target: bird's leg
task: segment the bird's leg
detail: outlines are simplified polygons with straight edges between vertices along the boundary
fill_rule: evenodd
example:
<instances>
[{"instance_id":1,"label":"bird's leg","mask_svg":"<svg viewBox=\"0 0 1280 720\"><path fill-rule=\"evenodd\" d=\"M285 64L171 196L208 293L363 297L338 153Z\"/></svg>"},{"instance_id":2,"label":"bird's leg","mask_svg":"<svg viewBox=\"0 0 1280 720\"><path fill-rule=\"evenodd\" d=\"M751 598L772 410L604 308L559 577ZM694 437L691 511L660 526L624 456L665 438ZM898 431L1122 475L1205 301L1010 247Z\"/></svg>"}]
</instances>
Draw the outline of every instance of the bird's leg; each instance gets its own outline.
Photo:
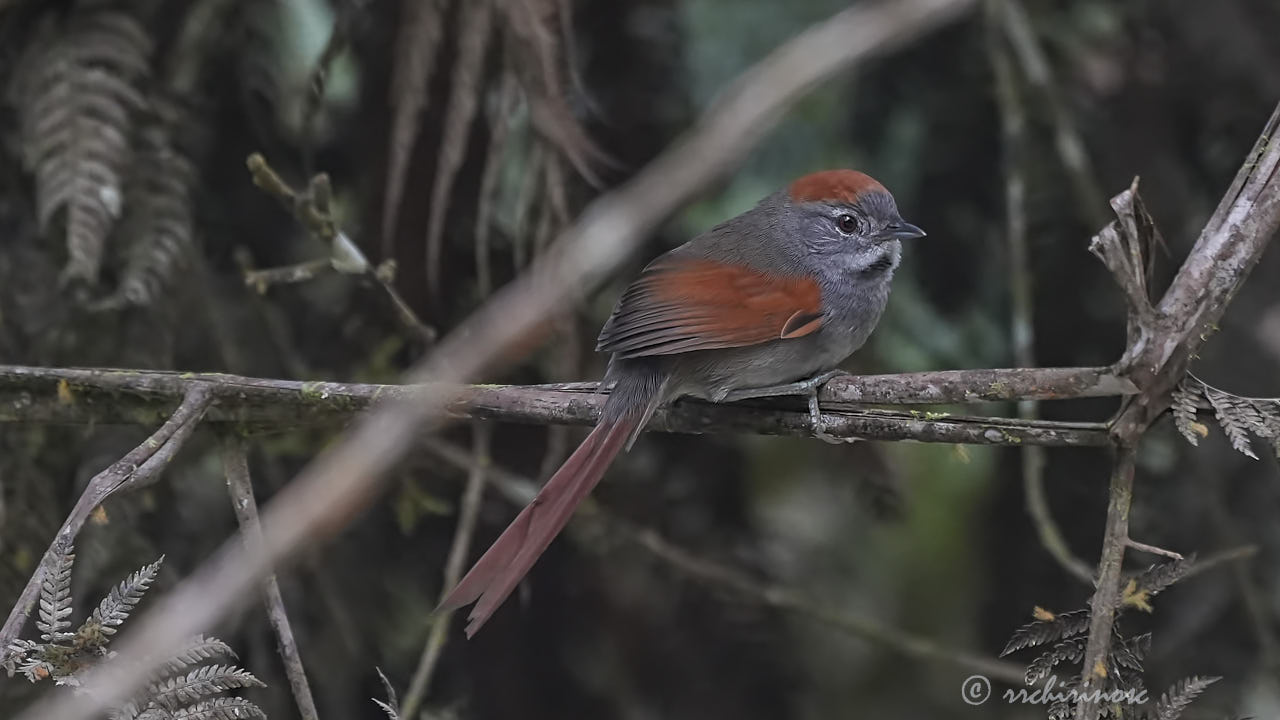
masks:
<instances>
[{"instance_id":1,"label":"bird's leg","mask_svg":"<svg viewBox=\"0 0 1280 720\"><path fill-rule=\"evenodd\" d=\"M813 434L818 438L828 443L837 444L853 441L847 438L838 438L825 432L825 423L822 419L818 399L818 390L834 377L844 374L843 371L835 370L825 372L807 379L780 385L757 388L749 388L730 391L720 398L716 398L718 402L735 402L743 400L765 397L794 396L807 396Z\"/></svg>"}]
</instances>

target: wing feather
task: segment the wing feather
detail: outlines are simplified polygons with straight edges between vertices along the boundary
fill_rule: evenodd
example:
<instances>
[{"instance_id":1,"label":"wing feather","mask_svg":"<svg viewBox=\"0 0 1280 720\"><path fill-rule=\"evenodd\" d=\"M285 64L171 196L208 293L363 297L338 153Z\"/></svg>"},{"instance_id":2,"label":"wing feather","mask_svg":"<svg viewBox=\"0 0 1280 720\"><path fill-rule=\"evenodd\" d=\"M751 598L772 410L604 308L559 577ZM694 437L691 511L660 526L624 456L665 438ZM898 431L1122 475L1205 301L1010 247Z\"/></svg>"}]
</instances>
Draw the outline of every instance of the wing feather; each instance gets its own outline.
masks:
<instances>
[{"instance_id":1,"label":"wing feather","mask_svg":"<svg viewBox=\"0 0 1280 720\"><path fill-rule=\"evenodd\" d=\"M822 322L820 289L816 281L806 276L779 276L747 267L700 259L667 256L652 263L625 292L600 335L597 349L625 358L754 345L775 340L802 337L818 330Z\"/></svg>"}]
</instances>

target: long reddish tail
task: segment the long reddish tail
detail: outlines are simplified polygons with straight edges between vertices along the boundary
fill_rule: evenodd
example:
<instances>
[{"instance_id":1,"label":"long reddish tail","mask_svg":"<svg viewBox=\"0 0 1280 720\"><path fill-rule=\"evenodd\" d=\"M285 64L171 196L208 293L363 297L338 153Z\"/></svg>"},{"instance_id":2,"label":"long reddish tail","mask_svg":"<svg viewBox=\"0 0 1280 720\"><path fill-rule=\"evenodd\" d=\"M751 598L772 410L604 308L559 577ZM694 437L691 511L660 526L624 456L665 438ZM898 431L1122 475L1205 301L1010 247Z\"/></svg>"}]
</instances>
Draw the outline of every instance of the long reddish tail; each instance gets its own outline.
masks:
<instances>
[{"instance_id":1,"label":"long reddish tail","mask_svg":"<svg viewBox=\"0 0 1280 720\"><path fill-rule=\"evenodd\" d=\"M629 413L615 419L603 419L545 485L532 502L526 506L460 582L441 603L436 611L456 609L479 600L468 616L467 637L473 636L510 594L566 524L576 508L598 483L613 460L647 418L647 413Z\"/></svg>"}]
</instances>

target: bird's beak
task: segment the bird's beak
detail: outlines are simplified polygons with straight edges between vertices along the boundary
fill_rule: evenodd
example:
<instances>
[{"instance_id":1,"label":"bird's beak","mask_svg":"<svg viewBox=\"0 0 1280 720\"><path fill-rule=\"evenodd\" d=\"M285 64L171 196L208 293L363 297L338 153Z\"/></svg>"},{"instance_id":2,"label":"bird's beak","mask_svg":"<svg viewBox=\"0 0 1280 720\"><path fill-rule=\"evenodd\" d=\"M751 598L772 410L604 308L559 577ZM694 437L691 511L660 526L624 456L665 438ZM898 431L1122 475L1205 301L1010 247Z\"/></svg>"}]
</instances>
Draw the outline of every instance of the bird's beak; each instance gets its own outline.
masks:
<instances>
[{"instance_id":1,"label":"bird's beak","mask_svg":"<svg viewBox=\"0 0 1280 720\"><path fill-rule=\"evenodd\" d=\"M924 237L928 234L922 229L904 221L899 220L886 226L882 231L877 234L876 239L881 241L898 240L909 240Z\"/></svg>"}]
</instances>

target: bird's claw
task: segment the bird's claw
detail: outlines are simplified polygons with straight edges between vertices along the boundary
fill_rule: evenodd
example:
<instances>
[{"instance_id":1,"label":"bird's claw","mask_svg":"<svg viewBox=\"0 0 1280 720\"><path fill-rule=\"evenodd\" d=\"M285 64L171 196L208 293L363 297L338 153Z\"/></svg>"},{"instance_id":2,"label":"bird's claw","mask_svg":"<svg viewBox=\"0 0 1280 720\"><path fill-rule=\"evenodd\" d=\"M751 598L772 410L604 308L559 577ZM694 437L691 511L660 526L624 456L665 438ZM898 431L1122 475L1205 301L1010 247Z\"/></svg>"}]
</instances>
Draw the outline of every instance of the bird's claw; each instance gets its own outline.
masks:
<instances>
[{"instance_id":1,"label":"bird's claw","mask_svg":"<svg viewBox=\"0 0 1280 720\"><path fill-rule=\"evenodd\" d=\"M730 402L753 398L785 396L807 396L812 432L815 437L829 443L838 444L856 441L852 438L840 438L826 432L826 424L822 416L819 405L818 394L821 388L832 379L845 373L838 370L833 370L802 380L788 384L762 388L753 388L736 390L728 393L719 401Z\"/></svg>"}]
</instances>

